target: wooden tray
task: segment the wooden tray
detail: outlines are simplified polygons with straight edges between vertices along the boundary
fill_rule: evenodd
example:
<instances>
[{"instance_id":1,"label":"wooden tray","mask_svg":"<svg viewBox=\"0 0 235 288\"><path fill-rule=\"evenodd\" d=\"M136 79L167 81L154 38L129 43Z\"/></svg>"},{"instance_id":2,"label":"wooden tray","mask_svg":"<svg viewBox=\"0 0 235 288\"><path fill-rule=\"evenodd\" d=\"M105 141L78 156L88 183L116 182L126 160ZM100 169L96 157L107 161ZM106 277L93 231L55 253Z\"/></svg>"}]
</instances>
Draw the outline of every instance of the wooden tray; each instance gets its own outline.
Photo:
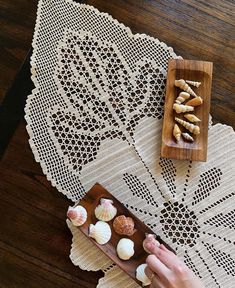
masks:
<instances>
[{"instance_id":1,"label":"wooden tray","mask_svg":"<svg viewBox=\"0 0 235 288\"><path fill-rule=\"evenodd\" d=\"M88 216L86 222L82 226L78 227L85 235L115 263L125 272L132 278L140 285L141 284L135 277L135 273L136 269L139 265L144 263L148 255L144 250L142 246L142 243L145 238L145 233L156 234L136 217L120 202L111 194L103 187L97 183L88 191L84 197L78 204L86 208ZM88 228L91 223L95 224L98 221L94 215L94 211L97 206L100 202L100 198L112 199L115 207L117 208L117 215L124 215L130 217L134 220L137 231L134 235L130 237L122 235L118 235L113 229L112 224L114 219L108 222L110 225L112 232L112 236L109 242L103 245L99 245L95 240L88 236ZM119 240L124 237L128 238L134 241L134 245L135 253L133 257L129 260L123 260L119 259L116 253L116 247ZM161 238L157 236L157 240L164 245L169 249L174 252Z\"/></svg>"},{"instance_id":2,"label":"wooden tray","mask_svg":"<svg viewBox=\"0 0 235 288\"><path fill-rule=\"evenodd\" d=\"M168 70L166 91L164 112L164 116L162 136L162 142L161 155L162 157L178 159L184 159L196 161L206 161L207 157L208 127L211 94L212 74L213 63L211 62L200 61L171 59L168 65ZM180 118L183 118L172 109L174 102L178 95L182 90L174 86L174 81L177 79L181 79L197 81L202 83L198 88L191 86L197 95L203 97L203 104L199 106L195 107L195 112L192 112L202 121L198 124L200 127L200 134L195 136L195 140L192 144L181 139L179 143L176 142L172 134L176 116ZM179 125L181 130L182 125ZM184 128L182 130L184 133Z\"/></svg>"}]
</instances>

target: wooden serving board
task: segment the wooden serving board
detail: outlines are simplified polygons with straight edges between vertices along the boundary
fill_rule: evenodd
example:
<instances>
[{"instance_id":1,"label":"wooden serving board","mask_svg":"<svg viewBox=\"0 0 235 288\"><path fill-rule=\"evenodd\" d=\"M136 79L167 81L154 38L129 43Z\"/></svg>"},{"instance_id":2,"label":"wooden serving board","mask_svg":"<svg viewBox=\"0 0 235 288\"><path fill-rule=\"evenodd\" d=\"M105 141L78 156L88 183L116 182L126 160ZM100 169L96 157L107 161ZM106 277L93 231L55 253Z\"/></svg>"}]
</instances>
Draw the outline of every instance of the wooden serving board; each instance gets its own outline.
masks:
<instances>
[{"instance_id":1,"label":"wooden serving board","mask_svg":"<svg viewBox=\"0 0 235 288\"><path fill-rule=\"evenodd\" d=\"M140 285L142 284L136 279L135 274L136 269L139 265L144 263L148 255L144 250L142 246L142 243L145 238L145 233L156 234L136 217L120 202L102 186L97 183L88 191L84 197L78 204L83 206L87 211L88 216L86 222L82 226L78 227L93 243L95 245L100 249L115 263L125 272L132 278ZM108 222L112 231L112 236L108 243L102 245L98 244L95 240L88 236L88 231L90 223L94 224L98 221L95 216L94 213L95 208L99 205L101 198L105 198L113 200L113 204L117 209L117 213L116 217L119 215L124 215L133 219L135 223L135 227L137 230L134 235L129 237L122 235L118 235L114 230L112 224L115 218ZM116 251L116 247L118 242L121 238L128 238L134 241L134 247L135 253L133 257L129 260L121 260L117 255ZM157 236L156 238L159 242L163 244L170 250L174 252L174 250L167 245L161 238Z\"/></svg>"},{"instance_id":2,"label":"wooden serving board","mask_svg":"<svg viewBox=\"0 0 235 288\"><path fill-rule=\"evenodd\" d=\"M208 130L208 126L210 107L212 76L213 63L211 62L188 60L170 59L168 65L168 69L166 91L164 111L164 116L162 136L162 141L161 156L168 158L181 159L197 161L206 161L207 157ZM197 88L190 85L195 93L203 98L203 104L196 107L193 112L188 112L195 114L202 121L196 124L200 126L200 135L194 135L195 141L191 143L181 139L179 143L176 142L172 133L175 122L174 118L177 117L189 122L186 118L175 112L172 108L176 98L182 90L174 86L174 81L179 79L190 80L203 83ZM180 129L184 132L189 132L179 124ZM188 101L186 100L183 104L184 104Z\"/></svg>"}]
</instances>

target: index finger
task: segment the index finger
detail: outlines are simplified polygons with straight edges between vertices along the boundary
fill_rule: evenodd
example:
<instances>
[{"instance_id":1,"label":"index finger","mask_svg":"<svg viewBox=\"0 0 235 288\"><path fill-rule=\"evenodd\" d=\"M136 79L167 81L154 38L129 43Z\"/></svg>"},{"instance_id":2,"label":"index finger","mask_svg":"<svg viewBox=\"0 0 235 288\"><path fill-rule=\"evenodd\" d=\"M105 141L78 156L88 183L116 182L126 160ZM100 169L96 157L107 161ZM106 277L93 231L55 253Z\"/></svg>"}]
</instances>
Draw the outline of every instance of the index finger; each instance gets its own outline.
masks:
<instances>
[{"instance_id":1,"label":"index finger","mask_svg":"<svg viewBox=\"0 0 235 288\"><path fill-rule=\"evenodd\" d=\"M158 247L155 245L149 245L148 247L149 251L153 254L164 264L169 268L171 269L172 268L176 265L180 263L180 261L178 257L172 252L167 249L165 249L161 247L162 245L159 247Z\"/></svg>"}]
</instances>

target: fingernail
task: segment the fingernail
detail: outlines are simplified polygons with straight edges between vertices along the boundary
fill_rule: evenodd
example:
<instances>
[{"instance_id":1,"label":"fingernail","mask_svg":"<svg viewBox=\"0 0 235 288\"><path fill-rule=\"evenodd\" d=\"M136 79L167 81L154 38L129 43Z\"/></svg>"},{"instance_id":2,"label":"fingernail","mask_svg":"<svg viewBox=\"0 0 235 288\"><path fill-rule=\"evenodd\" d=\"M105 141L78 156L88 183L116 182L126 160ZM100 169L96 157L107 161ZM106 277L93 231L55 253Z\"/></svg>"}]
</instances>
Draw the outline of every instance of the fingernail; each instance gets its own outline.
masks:
<instances>
[{"instance_id":1,"label":"fingernail","mask_svg":"<svg viewBox=\"0 0 235 288\"><path fill-rule=\"evenodd\" d=\"M146 243L146 248L151 251L155 249L155 250L158 249L158 245L157 247L156 243Z\"/></svg>"},{"instance_id":2,"label":"fingernail","mask_svg":"<svg viewBox=\"0 0 235 288\"><path fill-rule=\"evenodd\" d=\"M153 243L146 243L145 245L147 249L151 251L154 247Z\"/></svg>"}]
</instances>

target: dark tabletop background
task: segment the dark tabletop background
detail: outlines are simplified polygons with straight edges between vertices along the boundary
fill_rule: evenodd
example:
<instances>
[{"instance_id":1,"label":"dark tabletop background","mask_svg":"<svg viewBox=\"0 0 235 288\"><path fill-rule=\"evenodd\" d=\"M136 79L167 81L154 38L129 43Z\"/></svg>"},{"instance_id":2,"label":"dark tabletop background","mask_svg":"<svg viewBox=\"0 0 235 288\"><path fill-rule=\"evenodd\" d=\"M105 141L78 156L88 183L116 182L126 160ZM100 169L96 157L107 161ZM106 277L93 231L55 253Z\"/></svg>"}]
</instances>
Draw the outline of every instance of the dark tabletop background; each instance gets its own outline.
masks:
<instances>
[{"instance_id":1,"label":"dark tabletop background","mask_svg":"<svg viewBox=\"0 0 235 288\"><path fill-rule=\"evenodd\" d=\"M36 163L28 143L28 137L23 116L24 101L32 86L29 79L29 56L17 77L16 76L30 48L36 15L37 0L0 0L0 145L0 209L1 213L0 222L0 288L25 287L57 287L80 287L96 287L98 279L102 276L102 272L92 272L82 271L71 263L69 255L72 236L65 223L66 211L70 201L50 185L41 170L40 165ZM93 5L102 11L110 13L113 17L131 28L133 32L146 33L158 38L174 48L176 53L186 59L200 59L214 62L211 114L215 123L219 122L235 127L235 1L205 0L161 0L157 1L151 0L88 0L83 2Z\"/></svg>"}]
</instances>

